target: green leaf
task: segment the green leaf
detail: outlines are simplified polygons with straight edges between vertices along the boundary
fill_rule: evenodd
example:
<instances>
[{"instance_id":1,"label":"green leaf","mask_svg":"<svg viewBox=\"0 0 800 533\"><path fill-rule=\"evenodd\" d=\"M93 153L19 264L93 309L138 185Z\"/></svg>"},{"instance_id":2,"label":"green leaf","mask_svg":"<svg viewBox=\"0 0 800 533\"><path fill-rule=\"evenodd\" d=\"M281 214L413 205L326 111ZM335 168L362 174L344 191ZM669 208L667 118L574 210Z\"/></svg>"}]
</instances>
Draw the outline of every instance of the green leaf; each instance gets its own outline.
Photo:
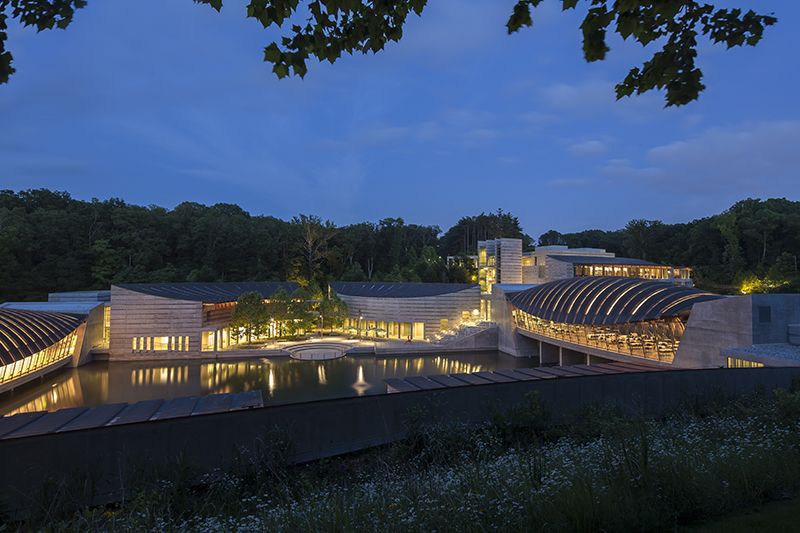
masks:
<instances>
[{"instance_id":1,"label":"green leaf","mask_svg":"<svg viewBox=\"0 0 800 533\"><path fill-rule=\"evenodd\" d=\"M278 63L281 59L282 53L277 44L273 42L265 48L264 53L264 61L272 63Z\"/></svg>"}]
</instances>

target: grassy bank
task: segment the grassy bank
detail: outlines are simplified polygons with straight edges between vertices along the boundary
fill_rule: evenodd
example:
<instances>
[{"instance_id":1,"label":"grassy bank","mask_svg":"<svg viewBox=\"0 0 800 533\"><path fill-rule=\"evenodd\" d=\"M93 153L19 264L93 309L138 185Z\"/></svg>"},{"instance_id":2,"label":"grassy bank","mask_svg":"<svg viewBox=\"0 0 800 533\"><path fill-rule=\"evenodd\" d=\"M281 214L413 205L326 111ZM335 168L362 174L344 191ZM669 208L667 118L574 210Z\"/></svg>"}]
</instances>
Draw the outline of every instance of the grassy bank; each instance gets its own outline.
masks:
<instances>
[{"instance_id":1,"label":"grassy bank","mask_svg":"<svg viewBox=\"0 0 800 533\"><path fill-rule=\"evenodd\" d=\"M784 499L796 492L800 476L800 392L767 394L739 399L721 399L717 404L691 408L658 420L625 415L610 409L593 409L564 426L548 425L547 415L535 399L483 427L417 424L424 416L410 416L410 438L400 443L359 454L291 468L284 465L287 447L278 432L270 435L258 457L245 459L227 471L207 475L200 484L186 484L187 475L150 485L119 506L89 509L68 515L57 515L54 505L44 505L41 514L29 523L7 523L6 529L43 527L50 530L193 531L662 531L699 523L772 500Z\"/></svg>"}]
</instances>

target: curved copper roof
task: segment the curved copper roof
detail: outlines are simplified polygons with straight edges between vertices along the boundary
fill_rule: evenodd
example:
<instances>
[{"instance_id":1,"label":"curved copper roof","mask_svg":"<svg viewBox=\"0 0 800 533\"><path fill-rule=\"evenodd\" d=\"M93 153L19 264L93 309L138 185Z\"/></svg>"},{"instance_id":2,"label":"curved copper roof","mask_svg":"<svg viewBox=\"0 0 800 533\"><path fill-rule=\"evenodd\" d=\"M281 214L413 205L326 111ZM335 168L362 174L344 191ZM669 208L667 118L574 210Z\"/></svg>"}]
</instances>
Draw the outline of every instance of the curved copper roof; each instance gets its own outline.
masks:
<instances>
[{"instance_id":1,"label":"curved copper roof","mask_svg":"<svg viewBox=\"0 0 800 533\"><path fill-rule=\"evenodd\" d=\"M561 323L595 325L634 322L676 316L689 310L695 303L720 298L722 296L692 288L678 286L667 282L623 277L576 277L550 282L512 295L508 298L512 305L525 312L543 319Z\"/></svg>"},{"instance_id":2,"label":"curved copper roof","mask_svg":"<svg viewBox=\"0 0 800 533\"><path fill-rule=\"evenodd\" d=\"M331 287L338 295L351 296L385 298L408 298L438 296L477 288L479 285L459 283L431 283L409 282L340 282L329 283Z\"/></svg>"},{"instance_id":3,"label":"curved copper roof","mask_svg":"<svg viewBox=\"0 0 800 533\"><path fill-rule=\"evenodd\" d=\"M82 319L68 314L0 308L0 364L4 365L9 364L34 354L54 344L68 335L81 324Z\"/></svg>"},{"instance_id":4,"label":"curved copper roof","mask_svg":"<svg viewBox=\"0 0 800 533\"><path fill-rule=\"evenodd\" d=\"M289 295L300 287L296 282L181 282L179 283L127 283L115 284L115 286L129 290L149 295L172 299L195 301L207 303L221 303L234 302L243 294L249 292L258 292L265 298L269 298L282 287Z\"/></svg>"}]
</instances>

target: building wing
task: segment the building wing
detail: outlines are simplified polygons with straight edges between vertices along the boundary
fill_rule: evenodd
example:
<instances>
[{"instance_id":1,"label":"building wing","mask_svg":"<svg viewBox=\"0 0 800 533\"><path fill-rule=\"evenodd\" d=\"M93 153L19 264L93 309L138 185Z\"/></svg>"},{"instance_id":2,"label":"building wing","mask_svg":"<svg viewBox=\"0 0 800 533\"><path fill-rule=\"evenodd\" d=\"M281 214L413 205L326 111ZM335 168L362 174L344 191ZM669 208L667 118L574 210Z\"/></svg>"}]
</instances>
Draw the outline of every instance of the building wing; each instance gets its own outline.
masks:
<instances>
[{"instance_id":1,"label":"building wing","mask_svg":"<svg viewBox=\"0 0 800 533\"><path fill-rule=\"evenodd\" d=\"M635 322L677 316L691 308L695 303L720 298L721 296L693 288L634 278L612 277L576 277L546 283L509 296L510 303L518 309L541 319L568 324L596 325Z\"/></svg>"}]
</instances>

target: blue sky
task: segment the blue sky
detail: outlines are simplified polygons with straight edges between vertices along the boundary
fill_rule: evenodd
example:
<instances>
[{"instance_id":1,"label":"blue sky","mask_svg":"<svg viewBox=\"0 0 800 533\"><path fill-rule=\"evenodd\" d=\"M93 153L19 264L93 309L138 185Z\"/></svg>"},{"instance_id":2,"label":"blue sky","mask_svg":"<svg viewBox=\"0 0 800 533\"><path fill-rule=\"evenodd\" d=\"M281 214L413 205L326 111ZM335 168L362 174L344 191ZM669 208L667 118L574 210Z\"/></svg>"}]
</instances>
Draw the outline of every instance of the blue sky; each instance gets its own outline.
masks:
<instances>
[{"instance_id":1,"label":"blue sky","mask_svg":"<svg viewBox=\"0 0 800 533\"><path fill-rule=\"evenodd\" d=\"M501 208L518 215L527 233L536 236L547 230L615 229L634 217L679 222L712 214L745 197L800 197L800 104L797 97L800 72L796 46L800 7L796 2L724 1L757 10L774 9L779 20L758 47L729 50L703 42L699 60L708 87L699 101L679 109L664 109L662 94L655 93L615 102L612 86L652 51L612 38L608 60L588 65L581 56L580 12L561 12L553 0L536 9L534 27L508 37L504 26L513 1L431 0L422 18L411 18L404 39L376 56L346 57L334 66L313 64L305 79L276 80L262 59L262 47L280 34L244 17L244 2L228 1L221 14L187 0L116 0L90 2L67 31L41 32L12 26L8 43L18 71L0 91L0 188L21 189L43 187L69 191L78 199L120 197L132 203L173 206L182 201L237 203L252 213L289 218L298 213L314 213L340 224L391 217L447 228L461 216Z\"/></svg>"}]
</instances>

